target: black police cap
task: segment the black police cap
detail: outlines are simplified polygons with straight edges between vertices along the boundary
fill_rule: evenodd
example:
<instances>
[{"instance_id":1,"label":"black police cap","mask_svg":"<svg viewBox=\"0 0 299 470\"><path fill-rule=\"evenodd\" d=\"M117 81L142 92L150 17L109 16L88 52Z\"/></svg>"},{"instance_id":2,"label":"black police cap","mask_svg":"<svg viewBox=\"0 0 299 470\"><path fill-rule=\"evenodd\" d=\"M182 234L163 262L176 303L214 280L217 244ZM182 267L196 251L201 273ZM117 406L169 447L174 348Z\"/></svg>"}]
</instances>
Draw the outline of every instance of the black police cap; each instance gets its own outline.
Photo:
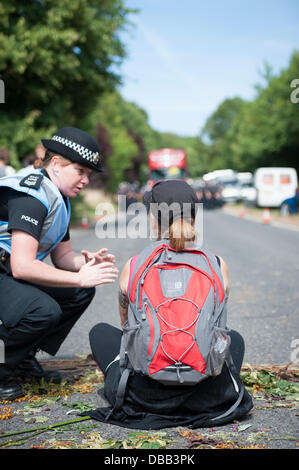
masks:
<instances>
[{"instance_id":1,"label":"black police cap","mask_svg":"<svg viewBox=\"0 0 299 470\"><path fill-rule=\"evenodd\" d=\"M60 129L53 135L51 139L42 139L43 146L48 150L63 156L73 162L78 163L91 169L100 172L104 171L100 161L100 150L99 145L95 139L87 133L77 128L71 127L65 127Z\"/></svg>"}]
</instances>

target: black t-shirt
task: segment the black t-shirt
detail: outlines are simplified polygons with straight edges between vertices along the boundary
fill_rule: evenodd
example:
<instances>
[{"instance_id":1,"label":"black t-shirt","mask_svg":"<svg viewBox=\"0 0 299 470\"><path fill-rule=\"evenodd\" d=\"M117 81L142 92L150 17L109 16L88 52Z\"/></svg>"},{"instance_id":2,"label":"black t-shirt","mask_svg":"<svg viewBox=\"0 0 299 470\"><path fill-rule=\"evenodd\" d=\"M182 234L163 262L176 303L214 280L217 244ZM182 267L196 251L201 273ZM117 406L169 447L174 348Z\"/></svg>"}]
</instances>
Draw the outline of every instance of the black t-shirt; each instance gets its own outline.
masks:
<instances>
[{"instance_id":1,"label":"black t-shirt","mask_svg":"<svg viewBox=\"0 0 299 470\"><path fill-rule=\"evenodd\" d=\"M10 188L2 187L0 189L0 221L8 221L8 231L16 230L20 230L30 234L32 236L39 241L44 220L47 214L47 210L43 203L34 197ZM66 241L70 239L69 231L69 227L62 241ZM45 177L47 177L47 173L44 171Z\"/></svg>"}]
</instances>

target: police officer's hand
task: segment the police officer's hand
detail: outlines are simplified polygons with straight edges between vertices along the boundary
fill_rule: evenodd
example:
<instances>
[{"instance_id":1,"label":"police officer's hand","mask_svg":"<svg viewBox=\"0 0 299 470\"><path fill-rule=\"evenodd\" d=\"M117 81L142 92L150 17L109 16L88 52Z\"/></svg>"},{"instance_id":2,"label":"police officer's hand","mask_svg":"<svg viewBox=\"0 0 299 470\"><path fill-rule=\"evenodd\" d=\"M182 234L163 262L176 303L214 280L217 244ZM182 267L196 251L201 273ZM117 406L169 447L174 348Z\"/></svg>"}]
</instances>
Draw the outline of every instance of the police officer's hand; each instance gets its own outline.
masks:
<instances>
[{"instance_id":1,"label":"police officer's hand","mask_svg":"<svg viewBox=\"0 0 299 470\"><path fill-rule=\"evenodd\" d=\"M115 263L115 256L111 254L108 253L108 249L107 248L103 248L96 252L90 252L86 250L81 250L82 255L85 257L85 261L86 263L90 261L94 258L96 263L97 264L105 262L114 263Z\"/></svg>"},{"instance_id":2,"label":"police officer's hand","mask_svg":"<svg viewBox=\"0 0 299 470\"><path fill-rule=\"evenodd\" d=\"M97 265L95 258L94 258L82 266L78 273L80 281L80 286L86 288L90 287L94 287L101 284L113 283L118 275L118 270L113 263L109 262L103 262Z\"/></svg>"}]
</instances>

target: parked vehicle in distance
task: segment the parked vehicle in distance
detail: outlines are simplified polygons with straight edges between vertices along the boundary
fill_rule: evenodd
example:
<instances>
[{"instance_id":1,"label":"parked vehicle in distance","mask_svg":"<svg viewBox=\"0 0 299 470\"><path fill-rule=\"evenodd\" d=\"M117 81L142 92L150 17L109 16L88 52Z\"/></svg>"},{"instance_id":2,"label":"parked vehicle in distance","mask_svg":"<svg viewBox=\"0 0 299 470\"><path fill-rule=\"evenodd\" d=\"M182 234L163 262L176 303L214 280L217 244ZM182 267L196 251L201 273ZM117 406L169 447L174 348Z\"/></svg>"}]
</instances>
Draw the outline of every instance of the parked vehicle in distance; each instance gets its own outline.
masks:
<instances>
[{"instance_id":1,"label":"parked vehicle in distance","mask_svg":"<svg viewBox=\"0 0 299 470\"><path fill-rule=\"evenodd\" d=\"M237 178L240 184L240 201L244 202L244 204L249 205L255 205L256 203L256 189L254 186L253 174L250 172L240 172L237 174Z\"/></svg>"},{"instance_id":2,"label":"parked vehicle in distance","mask_svg":"<svg viewBox=\"0 0 299 470\"><path fill-rule=\"evenodd\" d=\"M237 178L240 183L243 184L253 183L253 174L250 172L238 172L237 174Z\"/></svg>"},{"instance_id":3,"label":"parked vehicle in distance","mask_svg":"<svg viewBox=\"0 0 299 470\"><path fill-rule=\"evenodd\" d=\"M221 197L223 201L224 202L228 203L232 203L239 202L241 198L241 192L240 194L241 188L241 184L236 180L227 180L229 181L224 181L221 183L222 185Z\"/></svg>"},{"instance_id":4,"label":"parked vehicle in distance","mask_svg":"<svg viewBox=\"0 0 299 470\"><path fill-rule=\"evenodd\" d=\"M207 173L203 175L203 181L206 183L210 183L210 182L214 183L221 182L231 180L237 180L237 172L231 169L222 169L220 170L215 170L211 172Z\"/></svg>"},{"instance_id":5,"label":"parked vehicle in distance","mask_svg":"<svg viewBox=\"0 0 299 470\"><path fill-rule=\"evenodd\" d=\"M255 205L256 203L257 192L255 187L253 183L241 183L240 194L240 198L242 202L246 205Z\"/></svg>"},{"instance_id":6,"label":"parked vehicle in distance","mask_svg":"<svg viewBox=\"0 0 299 470\"><path fill-rule=\"evenodd\" d=\"M240 201L240 191L241 187L240 183L238 179L238 173L231 169L224 169L222 170L216 170L212 172L208 173L203 176L203 180L204 180L206 184L218 184L221 188L221 198L224 203L232 203Z\"/></svg>"},{"instance_id":7,"label":"parked vehicle in distance","mask_svg":"<svg viewBox=\"0 0 299 470\"><path fill-rule=\"evenodd\" d=\"M257 169L254 175L254 185L256 189L256 202L258 207L275 207L279 208L285 200L294 196L298 184L297 173L294 168L282 167L263 167Z\"/></svg>"},{"instance_id":8,"label":"parked vehicle in distance","mask_svg":"<svg viewBox=\"0 0 299 470\"><path fill-rule=\"evenodd\" d=\"M295 214L299 212L299 189L297 189L295 195L292 197L284 200L282 203L280 207L280 211L281 215L287 216L293 214Z\"/></svg>"}]
</instances>

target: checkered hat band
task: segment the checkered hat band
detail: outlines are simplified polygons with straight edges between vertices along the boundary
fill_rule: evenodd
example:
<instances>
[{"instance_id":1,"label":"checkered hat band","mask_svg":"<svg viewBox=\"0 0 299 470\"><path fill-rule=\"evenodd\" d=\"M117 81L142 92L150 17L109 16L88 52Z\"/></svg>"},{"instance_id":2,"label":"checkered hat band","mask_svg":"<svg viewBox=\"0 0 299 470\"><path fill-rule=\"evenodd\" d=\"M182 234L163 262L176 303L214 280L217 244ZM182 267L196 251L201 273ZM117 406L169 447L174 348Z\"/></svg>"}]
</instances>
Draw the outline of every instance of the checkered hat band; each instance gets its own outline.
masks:
<instances>
[{"instance_id":1,"label":"checkered hat band","mask_svg":"<svg viewBox=\"0 0 299 470\"><path fill-rule=\"evenodd\" d=\"M54 135L51 140L53 140L62 144L72 149L77 152L80 156L86 160L95 164L99 163L100 156L98 152L93 152L85 147L71 140L62 137L57 135Z\"/></svg>"}]
</instances>

